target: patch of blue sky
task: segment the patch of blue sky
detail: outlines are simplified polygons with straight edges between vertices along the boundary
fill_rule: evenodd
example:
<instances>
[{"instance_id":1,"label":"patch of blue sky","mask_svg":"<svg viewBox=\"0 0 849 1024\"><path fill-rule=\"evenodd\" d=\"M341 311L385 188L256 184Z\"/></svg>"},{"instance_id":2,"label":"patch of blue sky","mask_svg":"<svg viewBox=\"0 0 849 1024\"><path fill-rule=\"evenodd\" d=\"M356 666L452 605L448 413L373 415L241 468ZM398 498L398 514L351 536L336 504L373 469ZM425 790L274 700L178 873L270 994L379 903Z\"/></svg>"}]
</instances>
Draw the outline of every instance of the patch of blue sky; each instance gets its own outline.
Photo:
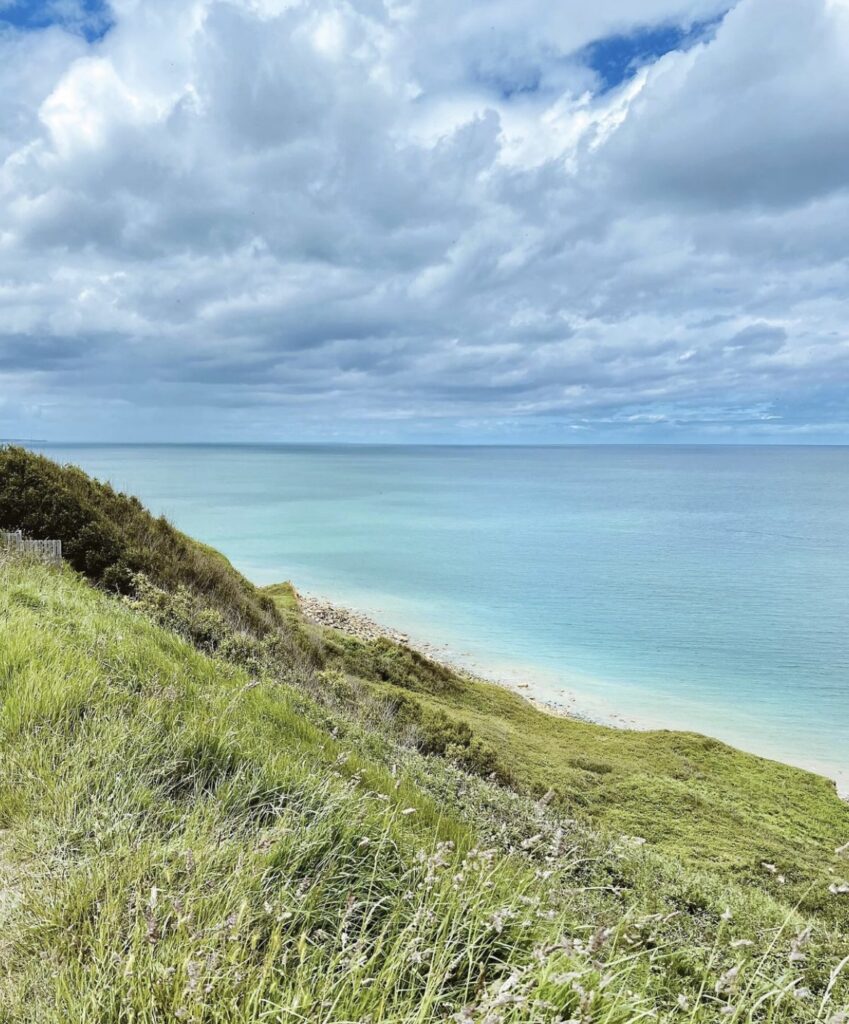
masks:
<instances>
[{"instance_id":1,"label":"patch of blue sky","mask_svg":"<svg viewBox=\"0 0 849 1024\"><path fill-rule=\"evenodd\" d=\"M104 0L0 0L0 32L5 26L21 31L37 31L55 25L84 36L90 43L100 39L107 33L113 22L109 4Z\"/></svg>"},{"instance_id":2,"label":"patch of blue sky","mask_svg":"<svg viewBox=\"0 0 849 1024\"><path fill-rule=\"evenodd\" d=\"M671 51L685 50L702 41L710 38L724 15L687 24L671 22L644 26L630 32L606 36L593 41L577 51L566 55L551 50L546 53L511 53L509 47L496 48L474 61L471 70L473 81L497 93L505 100L539 92L558 92L569 78L568 72L577 68L589 69L597 78L599 92L604 93L632 77L640 68L652 63Z\"/></svg>"},{"instance_id":3,"label":"patch of blue sky","mask_svg":"<svg viewBox=\"0 0 849 1024\"><path fill-rule=\"evenodd\" d=\"M581 52L580 57L600 78L603 92L615 87L633 76L640 68L657 60L673 50L685 50L710 37L722 19L720 17L683 26L672 23L644 27L631 33L606 37L592 42Z\"/></svg>"}]
</instances>

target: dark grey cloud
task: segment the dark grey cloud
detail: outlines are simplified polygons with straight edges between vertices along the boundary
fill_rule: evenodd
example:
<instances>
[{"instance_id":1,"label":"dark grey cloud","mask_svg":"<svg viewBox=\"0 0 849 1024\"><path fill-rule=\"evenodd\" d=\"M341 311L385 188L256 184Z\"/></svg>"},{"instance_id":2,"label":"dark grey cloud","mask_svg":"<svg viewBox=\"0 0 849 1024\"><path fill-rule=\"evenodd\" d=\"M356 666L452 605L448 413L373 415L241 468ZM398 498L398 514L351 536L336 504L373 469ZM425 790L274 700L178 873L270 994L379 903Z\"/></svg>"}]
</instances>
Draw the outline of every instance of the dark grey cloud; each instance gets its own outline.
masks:
<instances>
[{"instance_id":1,"label":"dark grey cloud","mask_svg":"<svg viewBox=\"0 0 849 1024\"><path fill-rule=\"evenodd\" d=\"M668 53L611 91L583 61L590 42L657 24L690 25L723 14L730 5L709 0L608 0L592 5L470 0L466 3L303 0L116 0L113 29L93 44L60 29L0 35L0 427L8 435L143 437L503 437L507 422L519 437L747 437L847 436L840 398L849 398L847 141L849 4L844 0L738 0L710 37L685 51Z\"/></svg>"}]
</instances>

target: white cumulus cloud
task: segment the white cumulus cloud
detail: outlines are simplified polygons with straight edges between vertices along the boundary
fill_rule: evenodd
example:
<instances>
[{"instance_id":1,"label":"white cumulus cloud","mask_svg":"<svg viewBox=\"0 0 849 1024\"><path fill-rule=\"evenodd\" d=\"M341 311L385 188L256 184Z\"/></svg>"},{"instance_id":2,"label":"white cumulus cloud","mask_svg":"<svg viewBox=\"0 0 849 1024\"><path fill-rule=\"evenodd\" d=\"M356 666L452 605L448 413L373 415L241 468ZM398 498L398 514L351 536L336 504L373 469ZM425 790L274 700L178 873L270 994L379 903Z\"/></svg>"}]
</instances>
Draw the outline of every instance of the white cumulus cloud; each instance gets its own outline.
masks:
<instances>
[{"instance_id":1,"label":"white cumulus cloud","mask_svg":"<svg viewBox=\"0 0 849 1024\"><path fill-rule=\"evenodd\" d=\"M831 0L691 0L603 0L592 5L428 0L115 0L107 34L88 43L72 25L0 30L0 434L8 436L154 438L404 438L619 439L845 437L849 391L849 132L849 5ZM634 74L610 85L592 64L592 49L612 40L624 52L634 39ZM663 54L640 55L638 41L651 31L677 38L710 21L712 28Z\"/></svg>"}]
</instances>

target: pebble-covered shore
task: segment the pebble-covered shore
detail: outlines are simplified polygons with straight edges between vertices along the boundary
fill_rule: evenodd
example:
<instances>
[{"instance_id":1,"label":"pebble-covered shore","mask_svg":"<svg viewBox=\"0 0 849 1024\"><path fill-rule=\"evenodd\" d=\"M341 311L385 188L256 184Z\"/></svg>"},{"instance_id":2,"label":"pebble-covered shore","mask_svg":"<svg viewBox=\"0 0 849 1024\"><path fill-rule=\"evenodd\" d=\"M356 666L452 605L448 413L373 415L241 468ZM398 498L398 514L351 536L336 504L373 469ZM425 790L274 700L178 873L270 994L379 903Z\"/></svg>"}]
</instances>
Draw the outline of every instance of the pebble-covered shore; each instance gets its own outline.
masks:
<instances>
[{"instance_id":1,"label":"pebble-covered shore","mask_svg":"<svg viewBox=\"0 0 849 1024\"><path fill-rule=\"evenodd\" d=\"M347 608L333 604L321 598L298 592L297 597L302 613L307 620L316 624L337 629L359 639L368 641L382 638L386 638L402 644L409 644L409 637L405 634L387 627L382 626L367 616Z\"/></svg>"},{"instance_id":2,"label":"pebble-covered shore","mask_svg":"<svg viewBox=\"0 0 849 1024\"><path fill-rule=\"evenodd\" d=\"M320 597L295 591L303 615L308 621L321 626L333 628L364 641L385 638L409 647L426 657L441 664L460 675L483 682L499 685L517 693L538 708L552 714L588 721L594 720L575 707L575 698L564 690L564 701L537 698L529 693L530 684L483 676L473 672L452 658L441 648L412 639L407 634L383 625L362 613L333 603ZM625 725L624 721L609 723Z\"/></svg>"}]
</instances>

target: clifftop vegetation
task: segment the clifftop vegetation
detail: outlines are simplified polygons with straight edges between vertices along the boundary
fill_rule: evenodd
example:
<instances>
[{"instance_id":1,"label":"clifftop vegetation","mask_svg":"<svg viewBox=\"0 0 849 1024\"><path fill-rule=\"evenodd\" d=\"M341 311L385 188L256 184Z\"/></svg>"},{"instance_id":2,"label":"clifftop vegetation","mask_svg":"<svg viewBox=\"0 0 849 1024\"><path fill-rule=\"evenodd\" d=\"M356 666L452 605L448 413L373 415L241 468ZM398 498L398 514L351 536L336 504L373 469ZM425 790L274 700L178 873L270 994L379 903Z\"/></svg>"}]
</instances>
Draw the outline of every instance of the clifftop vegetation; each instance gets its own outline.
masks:
<instances>
[{"instance_id":1,"label":"clifftop vegetation","mask_svg":"<svg viewBox=\"0 0 849 1024\"><path fill-rule=\"evenodd\" d=\"M125 594L132 593L134 574L142 573L156 584L174 592L180 586L201 597L207 606L221 612L235 625L262 634L280 623L272 600L237 573L222 554L185 536L165 519L152 516L136 497L117 492L107 483L97 482L75 466L63 466L17 446L0 447L0 523L5 530L21 530L32 537L62 540L64 556L73 567L99 586Z\"/></svg>"}]
</instances>

